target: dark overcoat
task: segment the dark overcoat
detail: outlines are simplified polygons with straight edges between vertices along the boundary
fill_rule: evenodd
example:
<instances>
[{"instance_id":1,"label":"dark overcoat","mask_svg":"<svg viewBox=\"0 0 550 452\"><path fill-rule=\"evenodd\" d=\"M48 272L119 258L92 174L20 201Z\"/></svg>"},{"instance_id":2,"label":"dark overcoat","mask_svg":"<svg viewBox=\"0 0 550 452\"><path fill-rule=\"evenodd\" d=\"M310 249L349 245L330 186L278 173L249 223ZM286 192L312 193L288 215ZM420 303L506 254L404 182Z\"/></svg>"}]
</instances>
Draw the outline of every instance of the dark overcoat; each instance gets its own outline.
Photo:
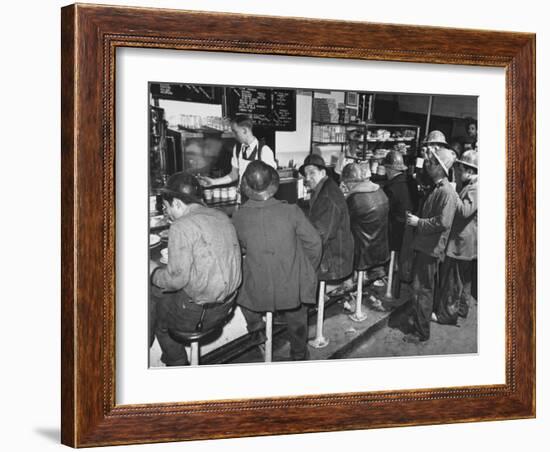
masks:
<instances>
[{"instance_id":1,"label":"dark overcoat","mask_svg":"<svg viewBox=\"0 0 550 452\"><path fill-rule=\"evenodd\" d=\"M400 251L402 247L406 221L406 210L412 213L416 213L415 203L417 196L415 192L414 185L408 181L406 174L402 173L387 181L384 186L384 191L389 199L389 246L391 250Z\"/></svg>"},{"instance_id":2,"label":"dark overcoat","mask_svg":"<svg viewBox=\"0 0 550 452\"><path fill-rule=\"evenodd\" d=\"M320 183L312 195L310 202L309 219L321 236L323 248L322 260L318 272L318 276L320 280L328 281L341 279L350 275L353 270L354 245L350 225L350 221L348 209L344 196L340 189L332 179L325 177Z\"/></svg>"},{"instance_id":3,"label":"dark overcoat","mask_svg":"<svg viewBox=\"0 0 550 452\"><path fill-rule=\"evenodd\" d=\"M265 201L248 200L232 217L244 253L243 264L243 281L237 300L238 304L256 312L271 312L296 308L302 303L314 304L316 300L317 279L316 270L321 257L321 238L299 207L271 198Z\"/></svg>"},{"instance_id":4,"label":"dark overcoat","mask_svg":"<svg viewBox=\"0 0 550 452\"><path fill-rule=\"evenodd\" d=\"M353 235L355 248L354 257L354 265L356 270L365 270L374 266L383 265L389 258L388 235L388 222L389 204L387 196L379 186L370 182L365 182L354 188L347 198L351 221L351 228Z\"/></svg>"}]
</instances>

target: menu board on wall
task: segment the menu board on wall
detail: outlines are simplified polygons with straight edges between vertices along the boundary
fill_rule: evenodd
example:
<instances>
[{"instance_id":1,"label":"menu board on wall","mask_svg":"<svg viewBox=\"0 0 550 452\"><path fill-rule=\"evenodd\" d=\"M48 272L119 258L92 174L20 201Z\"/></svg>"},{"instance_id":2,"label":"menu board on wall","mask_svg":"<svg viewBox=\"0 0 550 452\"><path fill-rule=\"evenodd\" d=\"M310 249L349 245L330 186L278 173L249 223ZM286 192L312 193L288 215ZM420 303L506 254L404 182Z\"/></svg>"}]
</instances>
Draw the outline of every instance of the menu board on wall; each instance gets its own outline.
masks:
<instances>
[{"instance_id":1,"label":"menu board on wall","mask_svg":"<svg viewBox=\"0 0 550 452\"><path fill-rule=\"evenodd\" d=\"M264 88L227 88L227 107L229 116L234 117L240 114L250 116L256 126L269 127L281 131L296 131L296 97L295 90L274 89Z\"/></svg>"},{"instance_id":2,"label":"menu board on wall","mask_svg":"<svg viewBox=\"0 0 550 452\"><path fill-rule=\"evenodd\" d=\"M222 104L223 87L219 86L207 86L184 84L162 83L150 83L150 92L153 97L159 99L171 100L200 103L215 104Z\"/></svg>"}]
</instances>

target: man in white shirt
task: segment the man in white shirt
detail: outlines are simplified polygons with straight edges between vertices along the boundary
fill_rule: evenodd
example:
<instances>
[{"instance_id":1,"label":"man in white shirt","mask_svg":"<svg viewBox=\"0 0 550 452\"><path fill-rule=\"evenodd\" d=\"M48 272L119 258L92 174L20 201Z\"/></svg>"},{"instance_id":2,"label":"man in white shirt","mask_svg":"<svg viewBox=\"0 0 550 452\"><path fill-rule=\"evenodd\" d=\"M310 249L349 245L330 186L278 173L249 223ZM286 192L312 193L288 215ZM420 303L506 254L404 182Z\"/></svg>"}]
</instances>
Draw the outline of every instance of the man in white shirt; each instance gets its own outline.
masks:
<instances>
[{"instance_id":1,"label":"man in white shirt","mask_svg":"<svg viewBox=\"0 0 550 452\"><path fill-rule=\"evenodd\" d=\"M231 163L232 168L230 173L220 178L200 177L200 184L205 187L229 184L235 181L239 181L250 162L256 160L260 160L272 167L276 170L277 166L275 158L274 151L261 140L259 141L252 132L253 124L252 120L248 116L242 115L238 115L231 123L231 128L238 142L234 147Z\"/></svg>"}]
</instances>

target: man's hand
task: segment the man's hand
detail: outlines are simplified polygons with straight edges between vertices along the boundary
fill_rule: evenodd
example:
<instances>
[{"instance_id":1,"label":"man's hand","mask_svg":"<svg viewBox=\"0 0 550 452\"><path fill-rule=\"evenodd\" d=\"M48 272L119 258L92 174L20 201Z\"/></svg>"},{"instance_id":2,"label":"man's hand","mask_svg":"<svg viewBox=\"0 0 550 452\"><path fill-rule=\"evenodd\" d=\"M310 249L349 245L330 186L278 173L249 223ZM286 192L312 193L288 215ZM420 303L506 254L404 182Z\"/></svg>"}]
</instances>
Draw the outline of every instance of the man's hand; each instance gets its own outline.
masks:
<instances>
[{"instance_id":1,"label":"man's hand","mask_svg":"<svg viewBox=\"0 0 550 452\"><path fill-rule=\"evenodd\" d=\"M198 176L198 179L201 186L205 187L209 187L214 185L214 182L212 178L205 176Z\"/></svg>"},{"instance_id":2,"label":"man's hand","mask_svg":"<svg viewBox=\"0 0 550 452\"><path fill-rule=\"evenodd\" d=\"M406 220L407 225L414 226L412 227L417 227L419 221L419 217L414 215L410 213L408 213L406 219Z\"/></svg>"}]
</instances>

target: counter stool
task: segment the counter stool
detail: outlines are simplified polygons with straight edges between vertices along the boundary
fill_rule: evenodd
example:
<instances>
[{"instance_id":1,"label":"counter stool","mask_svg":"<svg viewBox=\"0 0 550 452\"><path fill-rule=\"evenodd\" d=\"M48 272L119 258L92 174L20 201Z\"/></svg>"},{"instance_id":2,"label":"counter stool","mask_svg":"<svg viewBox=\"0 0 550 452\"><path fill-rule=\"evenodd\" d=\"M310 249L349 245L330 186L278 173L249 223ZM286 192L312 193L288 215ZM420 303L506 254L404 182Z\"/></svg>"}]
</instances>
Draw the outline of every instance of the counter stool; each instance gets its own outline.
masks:
<instances>
[{"instance_id":1,"label":"counter stool","mask_svg":"<svg viewBox=\"0 0 550 452\"><path fill-rule=\"evenodd\" d=\"M394 280L394 269L395 265L396 251L392 250L391 252L390 259L388 278L386 289L384 296L387 301L392 301L394 298L392 292L393 285L394 283L393 278Z\"/></svg>"},{"instance_id":2,"label":"counter stool","mask_svg":"<svg viewBox=\"0 0 550 452\"><path fill-rule=\"evenodd\" d=\"M357 322L361 322L367 319L367 314L362 312L362 303L363 287L364 271L358 270L356 301L356 307L355 312L349 316L352 320Z\"/></svg>"},{"instance_id":3,"label":"counter stool","mask_svg":"<svg viewBox=\"0 0 550 452\"><path fill-rule=\"evenodd\" d=\"M199 365L199 342L205 337L223 327L227 321L235 305L236 292L225 301L226 305L226 311L220 316L218 320L207 329L203 331L203 323L207 310L220 305L220 303L213 302L201 304L202 309L199 321L197 323L193 331L188 331L169 329L168 332L171 338L176 342L184 344L190 342L191 350L191 366L195 366Z\"/></svg>"},{"instance_id":4,"label":"counter stool","mask_svg":"<svg viewBox=\"0 0 550 452\"><path fill-rule=\"evenodd\" d=\"M272 333L273 333L273 312L266 312L265 315L266 334L265 351L265 362L272 362L273 337Z\"/></svg>"},{"instance_id":5,"label":"counter stool","mask_svg":"<svg viewBox=\"0 0 550 452\"><path fill-rule=\"evenodd\" d=\"M329 339L323 336L324 309L325 298L326 282L324 281L320 281L318 300L318 311L317 316L316 335L315 339L309 341L309 345L315 348L322 348L326 347L329 343Z\"/></svg>"}]
</instances>

